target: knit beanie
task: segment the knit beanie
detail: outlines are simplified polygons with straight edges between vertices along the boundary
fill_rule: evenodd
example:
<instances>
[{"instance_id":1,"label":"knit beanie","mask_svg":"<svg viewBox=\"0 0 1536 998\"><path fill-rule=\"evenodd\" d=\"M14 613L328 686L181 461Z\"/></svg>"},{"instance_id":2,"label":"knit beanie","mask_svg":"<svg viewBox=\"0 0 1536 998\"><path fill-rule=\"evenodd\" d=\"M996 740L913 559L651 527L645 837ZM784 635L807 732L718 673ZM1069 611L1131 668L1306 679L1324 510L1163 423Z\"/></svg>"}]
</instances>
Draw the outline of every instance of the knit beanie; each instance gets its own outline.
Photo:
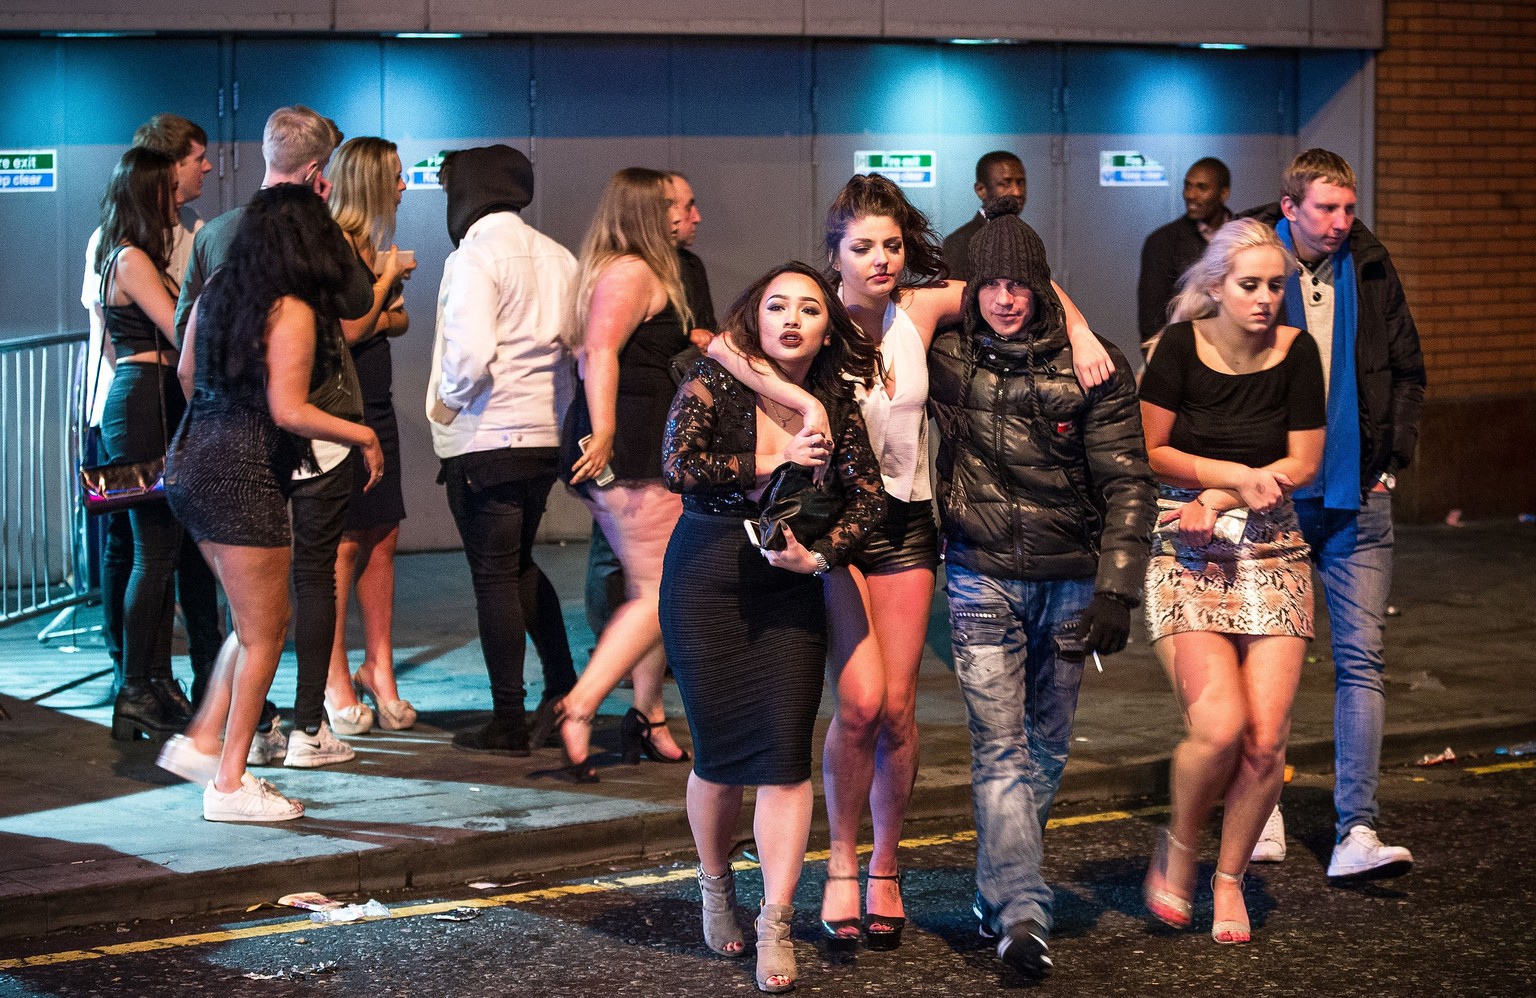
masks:
<instances>
[{"instance_id":1,"label":"knit beanie","mask_svg":"<svg viewBox=\"0 0 1536 998\"><path fill-rule=\"evenodd\" d=\"M1015 196L1001 196L988 201L983 208L985 222L972 238L969 251L971 275L965 291L965 318L967 331L985 332L985 323L980 317L977 299L978 290L989 281L1000 278L1019 282L1029 287L1034 294L1035 312L1030 324L1031 335L1039 337L1065 331L1064 314L1052 287L1050 270L1043 241L1034 229L1017 216L1023 205Z\"/></svg>"}]
</instances>

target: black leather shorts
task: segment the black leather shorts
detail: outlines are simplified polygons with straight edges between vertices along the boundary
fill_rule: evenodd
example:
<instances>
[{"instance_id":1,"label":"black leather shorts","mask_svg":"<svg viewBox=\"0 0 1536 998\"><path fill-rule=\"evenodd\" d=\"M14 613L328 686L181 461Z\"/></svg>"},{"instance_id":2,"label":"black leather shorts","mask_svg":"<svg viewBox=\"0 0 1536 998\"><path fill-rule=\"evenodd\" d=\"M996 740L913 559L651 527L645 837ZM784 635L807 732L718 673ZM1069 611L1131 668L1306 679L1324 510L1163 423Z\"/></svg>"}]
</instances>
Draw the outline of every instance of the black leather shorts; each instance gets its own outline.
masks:
<instances>
[{"instance_id":1,"label":"black leather shorts","mask_svg":"<svg viewBox=\"0 0 1536 998\"><path fill-rule=\"evenodd\" d=\"M938 535L930 499L910 503L890 498L885 518L873 527L867 540L852 559L852 564L866 575L887 574L915 568L935 569L938 563Z\"/></svg>"}]
</instances>

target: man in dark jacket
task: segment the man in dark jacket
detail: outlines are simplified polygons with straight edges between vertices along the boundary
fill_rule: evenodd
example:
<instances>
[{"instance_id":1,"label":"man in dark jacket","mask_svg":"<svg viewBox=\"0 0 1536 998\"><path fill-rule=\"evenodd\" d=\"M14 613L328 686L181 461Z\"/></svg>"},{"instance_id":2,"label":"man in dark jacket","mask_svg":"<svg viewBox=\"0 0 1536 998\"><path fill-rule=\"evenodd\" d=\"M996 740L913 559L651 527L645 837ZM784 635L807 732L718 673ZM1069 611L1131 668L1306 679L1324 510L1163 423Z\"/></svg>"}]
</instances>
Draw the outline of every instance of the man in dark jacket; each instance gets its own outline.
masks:
<instances>
[{"instance_id":1,"label":"man in dark jacket","mask_svg":"<svg viewBox=\"0 0 1536 998\"><path fill-rule=\"evenodd\" d=\"M1191 165L1184 178L1183 196L1186 207L1185 215L1153 231L1146 239L1142 248L1138 289L1138 321L1140 341L1144 345L1167 324L1169 304L1175 295L1178 279L1204 252L1211 237L1232 215L1226 204L1231 184L1230 170L1219 158L1205 157Z\"/></svg>"},{"instance_id":2,"label":"man in dark jacket","mask_svg":"<svg viewBox=\"0 0 1536 998\"><path fill-rule=\"evenodd\" d=\"M1384 719L1384 632L1393 550L1392 496L1396 473L1409 464L1416 444L1426 376L1416 327L1388 251L1355 216L1356 178L1345 159L1322 148L1299 153L1282 176L1282 201L1250 213L1274 226L1303 265L1286 290L1279 322L1307 329L1319 345L1327 389L1327 438L1323 467L1312 485L1293 494L1299 521L1322 580L1329 615L1335 671L1336 843L1327 872L1330 878L1344 880L1392 876L1409 872L1414 860L1406 847L1382 845L1377 835L1379 763ZM1271 859L1284 857L1284 831L1276 810L1254 856Z\"/></svg>"},{"instance_id":3,"label":"man in dark jacket","mask_svg":"<svg viewBox=\"0 0 1536 998\"><path fill-rule=\"evenodd\" d=\"M1017 200L1005 196L987 204L987 221L973 237L962 331L947 332L933 344L929 361L931 410L940 423L939 492L956 673L966 700L973 748L972 782L978 845L976 909L984 936L999 935L998 956L1030 977L1047 973L1052 894L1040 874L1042 832L1067 759L1085 654L1120 651L1127 641L1130 614L1142 587L1156 505L1134 386L1125 358L1106 342L1116 368L1110 381L1087 391L1075 381L1061 303L1052 288L1043 242L1017 215Z\"/></svg>"}]
</instances>

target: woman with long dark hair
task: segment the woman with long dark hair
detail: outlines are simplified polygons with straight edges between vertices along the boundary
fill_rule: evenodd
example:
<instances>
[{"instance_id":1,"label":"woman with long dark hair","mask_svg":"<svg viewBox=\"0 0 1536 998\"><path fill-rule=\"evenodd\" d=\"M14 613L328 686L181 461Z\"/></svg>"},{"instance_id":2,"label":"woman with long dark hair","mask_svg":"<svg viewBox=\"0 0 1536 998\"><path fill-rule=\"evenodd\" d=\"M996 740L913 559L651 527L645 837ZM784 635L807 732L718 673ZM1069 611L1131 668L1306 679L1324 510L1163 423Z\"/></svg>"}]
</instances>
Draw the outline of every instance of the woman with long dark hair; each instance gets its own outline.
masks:
<instances>
[{"instance_id":1,"label":"woman with long dark hair","mask_svg":"<svg viewBox=\"0 0 1536 998\"><path fill-rule=\"evenodd\" d=\"M938 560L938 537L932 511L926 407L928 396L927 353L937 329L961 320L964 282L948 281L938 238L927 218L888 177L874 174L852 176L828 207L824 239L831 281L867 346L869 359L856 392L889 498L888 512L846 570L831 573L824 582L829 616L829 681L836 692L837 708L827 734L822 765L832 841L822 911L824 933L835 948L857 947L861 937L870 949L892 949L900 944L905 921L896 851L917 771L916 690ZM709 353L756 391L802 416L813 429L827 432L825 411L813 395L734 358L728 336L719 338ZM1079 376L1085 386L1105 380L1113 368L1107 354L1062 293ZM874 825L874 841L867 872L867 915L859 920L858 842L866 807Z\"/></svg>"},{"instance_id":2,"label":"woman with long dark hair","mask_svg":"<svg viewBox=\"0 0 1536 998\"><path fill-rule=\"evenodd\" d=\"M226 260L202 292L188 327L179 374L191 400L167 461L167 492L173 509L195 539L227 593L234 627L222 650L207 695L183 738L172 739L160 756L160 766L204 785L203 818L221 821L282 821L302 816L304 807L246 771L248 753L285 640L290 612L288 587L292 539L287 504L294 469L314 463L310 440L327 440L361 449L371 487L383 474L383 456L376 434L365 425L327 414L309 401L312 386L338 378L345 348L337 318L337 295L356 263L354 253L315 192L305 185L281 184L259 191L245 208Z\"/></svg>"},{"instance_id":3,"label":"woman with long dark hair","mask_svg":"<svg viewBox=\"0 0 1536 998\"><path fill-rule=\"evenodd\" d=\"M684 700L696 757L687 785L688 814L698 850L705 938L712 950L732 957L742 954L729 857L745 785L757 785L754 832L763 873L764 899L757 925L757 987L772 993L791 988L796 966L787 934L812 812L812 732L820 700L826 649L826 607L819 582L834 566L844 565L885 510L880 476L853 393L854 381L870 368L871 350L823 277L802 263L790 263L771 270L746 290L733 307L726 324L743 356L818 396L830 415L831 437L806 427L801 417L756 394L711 359L697 362L675 397L668 422L663 466L668 487L683 493L684 513L668 544L661 588L661 622L667 654ZM786 528L784 549L759 552L741 525L759 518L758 501L771 474L786 461L809 468L830 464L828 487L846 500L839 517L823 537L802 539Z\"/></svg>"},{"instance_id":4,"label":"woman with long dark hair","mask_svg":"<svg viewBox=\"0 0 1536 998\"><path fill-rule=\"evenodd\" d=\"M175 285L167 273L177 220L175 159L139 145L122 154L102 199L101 233L96 260L104 327L117 360L101 423L101 456L109 463L141 462L161 457L183 413L184 401L176 380L177 353L174 328ZM182 541L182 528L165 502L147 501L128 510L133 536L133 559L123 606L123 682L114 701L112 737L129 740L140 734L163 738L181 729L189 719L191 706L171 675L174 598L173 580Z\"/></svg>"}]
</instances>

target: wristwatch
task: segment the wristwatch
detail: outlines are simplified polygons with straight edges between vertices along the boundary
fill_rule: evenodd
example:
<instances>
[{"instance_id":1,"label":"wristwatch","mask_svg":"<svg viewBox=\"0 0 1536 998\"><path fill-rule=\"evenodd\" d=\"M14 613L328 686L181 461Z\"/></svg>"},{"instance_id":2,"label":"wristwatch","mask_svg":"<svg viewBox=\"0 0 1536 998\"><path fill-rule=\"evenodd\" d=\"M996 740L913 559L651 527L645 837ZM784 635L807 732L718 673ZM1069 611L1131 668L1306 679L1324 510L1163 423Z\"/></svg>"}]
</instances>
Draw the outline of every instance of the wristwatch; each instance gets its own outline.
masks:
<instances>
[{"instance_id":1,"label":"wristwatch","mask_svg":"<svg viewBox=\"0 0 1536 998\"><path fill-rule=\"evenodd\" d=\"M1379 477L1379 482L1385 486L1386 490L1390 492L1395 490L1397 482L1395 475L1388 471L1382 473Z\"/></svg>"},{"instance_id":2,"label":"wristwatch","mask_svg":"<svg viewBox=\"0 0 1536 998\"><path fill-rule=\"evenodd\" d=\"M812 574L817 577L822 577L830 572L831 567L825 556L820 551L813 551L812 554L816 567Z\"/></svg>"}]
</instances>

